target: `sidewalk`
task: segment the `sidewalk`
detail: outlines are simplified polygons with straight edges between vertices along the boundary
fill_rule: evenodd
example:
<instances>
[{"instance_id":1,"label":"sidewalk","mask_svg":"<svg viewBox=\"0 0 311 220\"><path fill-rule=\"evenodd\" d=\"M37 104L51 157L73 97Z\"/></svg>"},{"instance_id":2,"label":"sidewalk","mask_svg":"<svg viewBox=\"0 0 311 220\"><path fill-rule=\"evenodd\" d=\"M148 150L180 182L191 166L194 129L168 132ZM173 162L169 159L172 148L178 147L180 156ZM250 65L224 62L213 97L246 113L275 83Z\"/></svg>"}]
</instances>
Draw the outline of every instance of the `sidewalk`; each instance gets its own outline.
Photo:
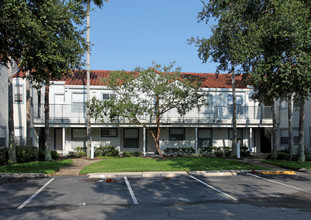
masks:
<instances>
[{"instance_id":1,"label":"sidewalk","mask_svg":"<svg viewBox=\"0 0 311 220\"><path fill-rule=\"evenodd\" d=\"M79 175L80 170L84 167L93 163L100 161L102 159L94 159L92 160L80 158L74 158L76 159L72 159L73 163L72 165L64 167L54 174L56 176L75 176Z\"/></svg>"}]
</instances>

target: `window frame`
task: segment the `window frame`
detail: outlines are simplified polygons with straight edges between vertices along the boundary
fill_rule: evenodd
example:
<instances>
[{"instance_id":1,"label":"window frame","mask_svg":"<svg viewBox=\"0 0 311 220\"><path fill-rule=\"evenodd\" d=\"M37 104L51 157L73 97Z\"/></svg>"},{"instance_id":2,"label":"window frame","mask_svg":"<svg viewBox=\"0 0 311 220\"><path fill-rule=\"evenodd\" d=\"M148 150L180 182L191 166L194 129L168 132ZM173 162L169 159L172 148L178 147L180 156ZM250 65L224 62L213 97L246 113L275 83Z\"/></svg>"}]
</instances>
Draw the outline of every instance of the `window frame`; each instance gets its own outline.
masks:
<instances>
[{"instance_id":1,"label":"window frame","mask_svg":"<svg viewBox=\"0 0 311 220\"><path fill-rule=\"evenodd\" d=\"M198 148L204 147L200 144L202 144L202 141L208 140L210 144L208 145L211 146L212 146L213 140L213 129L211 128L198 128L198 137L197 135L198 141ZM209 130L210 132L210 137L208 138L200 138L200 131L202 131L203 130Z\"/></svg>"},{"instance_id":2,"label":"window frame","mask_svg":"<svg viewBox=\"0 0 311 220\"><path fill-rule=\"evenodd\" d=\"M13 102L15 104L23 104L24 102L24 85L22 84L15 84L14 87ZM21 95L21 101L16 101L16 99L17 91L18 91L16 87L21 87L21 93L17 93Z\"/></svg>"},{"instance_id":3,"label":"window frame","mask_svg":"<svg viewBox=\"0 0 311 220\"><path fill-rule=\"evenodd\" d=\"M243 95L236 95L236 100L237 114L244 114L243 108L244 106L243 107L244 102ZM230 114L233 114L233 96L232 94L228 94L227 98L228 102L228 106ZM238 104L238 98L240 98L241 102L242 103Z\"/></svg>"},{"instance_id":4,"label":"window frame","mask_svg":"<svg viewBox=\"0 0 311 220\"><path fill-rule=\"evenodd\" d=\"M287 145L289 144L288 129L289 128L280 128L280 145ZM293 128L292 133L293 131L294 145L299 145L299 128ZM282 136L282 131L285 131L286 135L287 136ZM298 133L298 137L296 134L296 136L294 135L295 131Z\"/></svg>"},{"instance_id":5,"label":"window frame","mask_svg":"<svg viewBox=\"0 0 311 220\"><path fill-rule=\"evenodd\" d=\"M78 113L86 113L86 92L73 91L71 95L71 112ZM82 94L83 96L83 102L74 102L73 99L73 98L75 94ZM80 111L80 107L77 111L74 107L74 104L76 103L80 103L80 104L82 103L83 105L83 107Z\"/></svg>"},{"instance_id":6,"label":"window frame","mask_svg":"<svg viewBox=\"0 0 311 220\"><path fill-rule=\"evenodd\" d=\"M169 128L169 140L172 141L182 141L186 139L185 130L185 128ZM183 130L183 134L172 134L172 130L174 129L179 130ZM182 135L182 138L181 139L177 138L173 138L173 135Z\"/></svg>"},{"instance_id":7,"label":"window frame","mask_svg":"<svg viewBox=\"0 0 311 220\"><path fill-rule=\"evenodd\" d=\"M116 128L101 128L101 137L104 138L114 137L118 137L118 129ZM110 130L108 131L113 130L115 130L115 135L111 135L105 136L103 134L103 130Z\"/></svg>"},{"instance_id":8,"label":"window frame","mask_svg":"<svg viewBox=\"0 0 311 220\"><path fill-rule=\"evenodd\" d=\"M1 140L0 143L0 147L5 146L6 146L6 142L7 134L6 127L4 126L0 126L0 141L2 138L3 145L1 145Z\"/></svg>"},{"instance_id":9,"label":"window frame","mask_svg":"<svg viewBox=\"0 0 311 220\"><path fill-rule=\"evenodd\" d=\"M139 136L140 138L139 132L139 128L124 128L123 131L123 148L126 149L139 149L140 147L140 142L139 144L140 139ZM137 138L125 138L125 134L126 130L137 130ZM137 144L136 147L130 147L126 146L126 143L130 143L128 142L132 140L136 140L137 143L135 144Z\"/></svg>"}]
</instances>

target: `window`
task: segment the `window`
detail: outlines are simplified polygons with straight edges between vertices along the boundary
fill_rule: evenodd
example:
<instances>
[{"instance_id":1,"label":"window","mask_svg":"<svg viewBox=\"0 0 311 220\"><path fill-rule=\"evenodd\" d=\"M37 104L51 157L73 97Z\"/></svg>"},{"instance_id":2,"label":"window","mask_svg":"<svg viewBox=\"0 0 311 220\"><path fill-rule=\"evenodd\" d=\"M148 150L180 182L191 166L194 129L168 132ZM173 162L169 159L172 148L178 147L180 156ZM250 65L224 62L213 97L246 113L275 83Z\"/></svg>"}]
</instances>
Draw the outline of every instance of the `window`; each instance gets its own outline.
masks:
<instances>
[{"instance_id":1,"label":"window","mask_svg":"<svg viewBox=\"0 0 311 220\"><path fill-rule=\"evenodd\" d=\"M75 112L80 112L78 113L83 112L83 114L86 110L85 101L86 103L86 94L84 93L73 93L72 96L72 111Z\"/></svg>"},{"instance_id":2,"label":"window","mask_svg":"<svg viewBox=\"0 0 311 220\"><path fill-rule=\"evenodd\" d=\"M207 109L206 113L213 113L213 95L209 94L207 96Z\"/></svg>"},{"instance_id":3,"label":"window","mask_svg":"<svg viewBox=\"0 0 311 220\"><path fill-rule=\"evenodd\" d=\"M243 145L243 130L242 128L238 128L237 131L237 142L240 143L241 148ZM233 138L233 129L229 129L229 135L228 135L230 140L234 139Z\"/></svg>"},{"instance_id":4,"label":"window","mask_svg":"<svg viewBox=\"0 0 311 220\"><path fill-rule=\"evenodd\" d=\"M0 147L5 146L6 142L6 127L0 127Z\"/></svg>"},{"instance_id":5,"label":"window","mask_svg":"<svg viewBox=\"0 0 311 220\"><path fill-rule=\"evenodd\" d=\"M104 101L107 100L111 99L109 98L114 98L117 96L114 94L110 94L104 93L103 92L102 97Z\"/></svg>"},{"instance_id":6,"label":"window","mask_svg":"<svg viewBox=\"0 0 311 220\"><path fill-rule=\"evenodd\" d=\"M124 148L139 148L139 130L136 128L127 128L129 129L124 129L123 142Z\"/></svg>"},{"instance_id":7,"label":"window","mask_svg":"<svg viewBox=\"0 0 311 220\"><path fill-rule=\"evenodd\" d=\"M72 128L71 133L72 131L71 135L72 143L72 149L76 148L77 147L86 147L87 133L86 129L84 128Z\"/></svg>"},{"instance_id":8,"label":"window","mask_svg":"<svg viewBox=\"0 0 311 220\"><path fill-rule=\"evenodd\" d=\"M183 128L170 128L169 133L169 140L174 141L181 140L185 140L185 129Z\"/></svg>"},{"instance_id":9,"label":"window","mask_svg":"<svg viewBox=\"0 0 311 220\"><path fill-rule=\"evenodd\" d=\"M206 128L202 128L198 129L198 146L199 148L204 147L212 146L212 129Z\"/></svg>"},{"instance_id":10,"label":"window","mask_svg":"<svg viewBox=\"0 0 311 220\"><path fill-rule=\"evenodd\" d=\"M236 98L237 114L243 114L243 99L241 95L237 95ZM232 95L228 95L228 103L229 111L232 115L233 113L233 97Z\"/></svg>"},{"instance_id":11,"label":"window","mask_svg":"<svg viewBox=\"0 0 311 220\"><path fill-rule=\"evenodd\" d=\"M15 127L14 132L15 140L15 144L18 145L24 145L23 135L23 131L22 127Z\"/></svg>"},{"instance_id":12,"label":"window","mask_svg":"<svg viewBox=\"0 0 311 220\"><path fill-rule=\"evenodd\" d=\"M282 145L286 145L290 144L288 142L288 129L280 129L280 141ZM298 128L294 128L292 132L293 132L294 144L297 145L299 144L299 130Z\"/></svg>"},{"instance_id":13,"label":"window","mask_svg":"<svg viewBox=\"0 0 311 220\"><path fill-rule=\"evenodd\" d=\"M17 103L23 103L23 85L15 85L14 94L14 102Z\"/></svg>"},{"instance_id":14,"label":"window","mask_svg":"<svg viewBox=\"0 0 311 220\"><path fill-rule=\"evenodd\" d=\"M106 129L108 128L102 128L101 131L101 137L116 137L118 136L118 132L117 128L112 128Z\"/></svg>"}]
</instances>

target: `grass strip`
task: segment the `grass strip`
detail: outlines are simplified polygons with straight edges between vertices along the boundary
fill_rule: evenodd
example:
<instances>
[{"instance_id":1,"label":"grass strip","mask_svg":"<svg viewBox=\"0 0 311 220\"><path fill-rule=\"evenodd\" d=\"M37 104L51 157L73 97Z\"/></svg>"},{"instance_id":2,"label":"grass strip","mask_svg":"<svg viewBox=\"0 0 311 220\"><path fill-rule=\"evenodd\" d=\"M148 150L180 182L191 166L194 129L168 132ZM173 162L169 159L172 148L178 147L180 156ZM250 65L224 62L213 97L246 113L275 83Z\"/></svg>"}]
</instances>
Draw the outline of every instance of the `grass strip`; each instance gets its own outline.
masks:
<instances>
[{"instance_id":1,"label":"grass strip","mask_svg":"<svg viewBox=\"0 0 311 220\"><path fill-rule=\"evenodd\" d=\"M285 168L296 170L298 170L302 168L310 169L311 171L311 161L307 161L303 162L296 161L278 160L270 160L266 159L262 161L265 163L270 164Z\"/></svg>"},{"instance_id":2,"label":"grass strip","mask_svg":"<svg viewBox=\"0 0 311 220\"><path fill-rule=\"evenodd\" d=\"M0 173L38 173L53 174L63 167L66 166L70 165L74 162L73 161L69 159L65 159L67 160L46 161L39 161L22 163L12 164L8 165L0 166Z\"/></svg>"},{"instance_id":3,"label":"grass strip","mask_svg":"<svg viewBox=\"0 0 311 220\"><path fill-rule=\"evenodd\" d=\"M149 158L139 158L131 157L129 158L115 158L105 159L96 163L94 163L83 168L80 172L80 174L96 173L103 172L126 172L159 171L188 171L229 170L246 170L257 169L262 170L267 168L262 167L239 161L227 159L219 158L193 157L185 157L157 159Z\"/></svg>"}]
</instances>

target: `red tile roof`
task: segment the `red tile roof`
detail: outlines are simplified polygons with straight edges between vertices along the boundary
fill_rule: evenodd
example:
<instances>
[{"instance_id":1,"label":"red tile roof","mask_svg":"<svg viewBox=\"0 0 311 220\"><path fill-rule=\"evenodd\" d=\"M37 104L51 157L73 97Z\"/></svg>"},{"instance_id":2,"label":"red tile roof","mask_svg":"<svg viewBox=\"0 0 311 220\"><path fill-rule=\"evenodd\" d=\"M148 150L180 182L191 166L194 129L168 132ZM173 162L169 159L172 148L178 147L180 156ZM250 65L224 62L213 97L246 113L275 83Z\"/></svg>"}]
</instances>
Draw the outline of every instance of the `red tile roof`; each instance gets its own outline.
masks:
<instances>
[{"instance_id":1,"label":"red tile roof","mask_svg":"<svg viewBox=\"0 0 311 220\"><path fill-rule=\"evenodd\" d=\"M189 75L197 77L201 80L202 86L204 88L232 88L231 80L232 78L231 74L226 74L204 73L188 73L182 72L181 75ZM65 81L65 85L86 85L86 71L75 71L72 75L68 75L62 79L56 81ZM108 77L110 72L114 71L92 70L90 76L90 85L104 85L103 80L101 79ZM247 85L244 81L242 75L236 75L235 79L236 81L236 88L247 88ZM23 77L25 74L21 71L14 75L14 77Z\"/></svg>"}]
</instances>

